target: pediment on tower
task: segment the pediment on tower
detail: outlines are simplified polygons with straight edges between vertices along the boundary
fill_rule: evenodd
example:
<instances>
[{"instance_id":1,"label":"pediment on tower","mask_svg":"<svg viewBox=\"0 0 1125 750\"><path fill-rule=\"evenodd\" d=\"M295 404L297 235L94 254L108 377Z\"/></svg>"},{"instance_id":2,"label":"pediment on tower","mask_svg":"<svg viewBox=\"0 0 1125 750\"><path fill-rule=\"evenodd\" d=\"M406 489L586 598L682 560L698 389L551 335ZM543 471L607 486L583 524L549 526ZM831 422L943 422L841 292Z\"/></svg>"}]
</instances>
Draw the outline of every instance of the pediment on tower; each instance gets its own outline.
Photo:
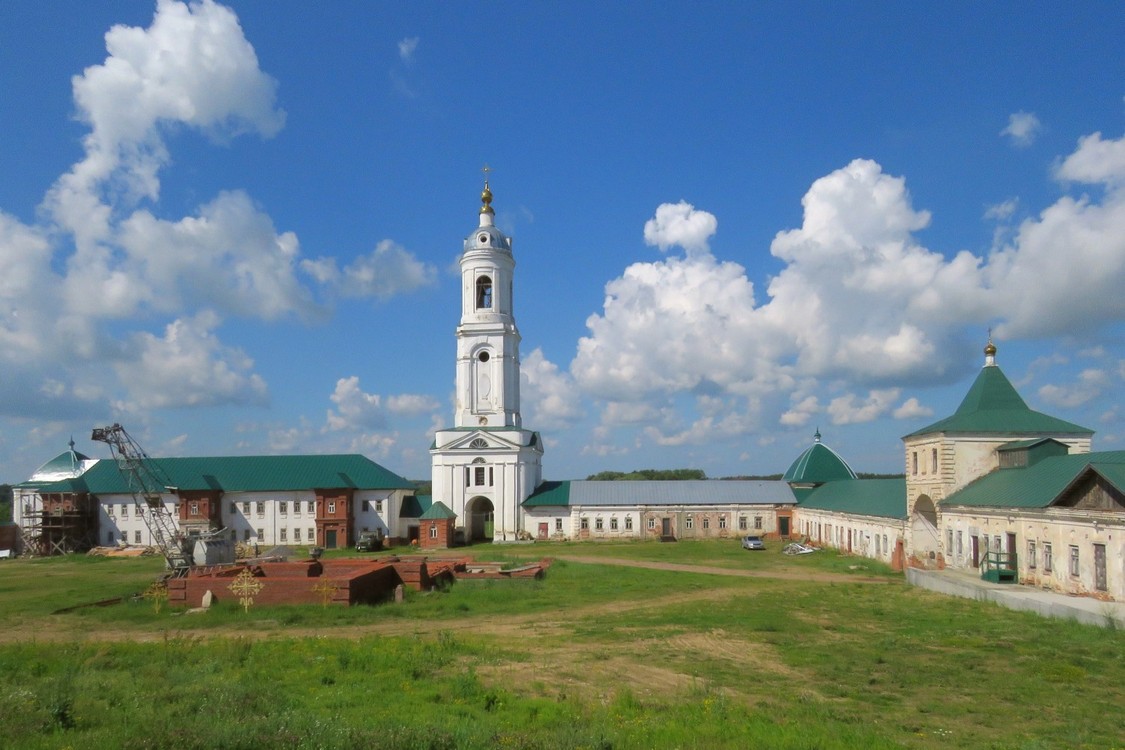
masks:
<instances>
[{"instance_id":1,"label":"pediment on tower","mask_svg":"<svg viewBox=\"0 0 1125 750\"><path fill-rule=\"evenodd\" d=\"M531 444L536 436L532 431L517 429L490 429L452 430L439 431L435 436L434 448L443 451L515 451Z\"/></svg>"}]
</instances>

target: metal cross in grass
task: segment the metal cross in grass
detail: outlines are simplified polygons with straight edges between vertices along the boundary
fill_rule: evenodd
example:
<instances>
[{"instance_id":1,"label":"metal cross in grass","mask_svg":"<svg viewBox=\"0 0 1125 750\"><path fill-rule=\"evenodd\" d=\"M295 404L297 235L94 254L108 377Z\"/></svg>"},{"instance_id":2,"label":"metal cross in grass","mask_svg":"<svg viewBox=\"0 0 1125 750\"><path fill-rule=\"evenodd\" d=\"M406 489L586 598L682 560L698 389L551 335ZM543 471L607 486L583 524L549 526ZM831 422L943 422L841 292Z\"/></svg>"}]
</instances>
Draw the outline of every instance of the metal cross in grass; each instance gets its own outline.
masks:
<instances>
[{"instance_id":1,"label":"metal cross in grass","mask_svg":"<svg viewBox=\"0 0 1125 750\"><path fill-rule=\"evenodd\" d=\"M230 591L239 597L239 602L244 608L244 612L248 612L249 608L253 602L253 597L262 591L265 586L253 576L249 569L244 569L233 581L228 587Z\"/></svg>"},{"instance_id":2,"label":"metal cross in grass","mask_svg":"<svg viewBox=\"0 0 1125 750\"><path fill-rule=\"evenodd\" d=\"M332 599L339 586L327 578L323 578L311 588L313 591L321 596L322 606L326 607Z\"/></svg>"},{"instance_id":3,"label":"metal cross in grass","mask_svg":"<svg viewBox=\"0 0 1125 750\"><path fill-rule=\"evenodd\" d=\"M158 581L151 584L142 594L142 598L153 603L155 613L159 614L162 608L163 603L169 599L167 586L163 581Z\"/></svg>"}]
</instances>

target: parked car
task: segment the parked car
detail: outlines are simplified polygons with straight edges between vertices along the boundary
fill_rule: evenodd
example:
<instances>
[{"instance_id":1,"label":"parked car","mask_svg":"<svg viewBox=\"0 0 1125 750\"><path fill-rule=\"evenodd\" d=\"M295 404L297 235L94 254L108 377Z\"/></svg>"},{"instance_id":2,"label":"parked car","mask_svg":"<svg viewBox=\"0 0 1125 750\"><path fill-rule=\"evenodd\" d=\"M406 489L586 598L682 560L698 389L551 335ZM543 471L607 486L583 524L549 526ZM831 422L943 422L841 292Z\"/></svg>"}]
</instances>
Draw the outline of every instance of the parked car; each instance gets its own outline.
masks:
<instances>
[{"instance_id":1,"label":"parked car","mask_svg":"<svg viewBox=\"0 0 1125 750\"><path fill-rule=\"evenodd\" d=\"M765 550L765 544L760 536L749 535L742 538L742 548L748 550Z\"/></svg>"}]
</instances>

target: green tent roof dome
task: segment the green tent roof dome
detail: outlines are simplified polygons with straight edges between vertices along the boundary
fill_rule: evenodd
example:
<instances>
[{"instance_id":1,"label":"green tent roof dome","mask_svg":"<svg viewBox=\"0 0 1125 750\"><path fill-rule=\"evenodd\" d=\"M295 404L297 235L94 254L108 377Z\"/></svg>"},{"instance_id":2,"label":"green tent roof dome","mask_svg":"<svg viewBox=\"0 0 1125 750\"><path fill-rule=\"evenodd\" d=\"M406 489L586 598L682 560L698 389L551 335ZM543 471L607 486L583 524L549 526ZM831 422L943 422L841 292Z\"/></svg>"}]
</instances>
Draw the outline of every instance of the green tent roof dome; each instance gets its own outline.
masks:
<instances>
[{"instance_id":1,"label":"green tent roof dome","mask_svg":"<svg viewBox=\"0 0 1125 750\"><path fill-rule=\"evenodd\" d=\"M982 369L954 414L909 434L905 438L941 433L959 433L1005 435L1088 436L1093 434L1093 430L1032 410L1025 402L999 367L990 358Z\"/></svg>"},{"instance_id":2,"label":"green tent roof dome","mask_svg":"<svg viewBox=\"0 0 1125 750\"><path fill-rule=\"evenodd\" d=\"M793 484L820 484L831 481L845 479L856 479L856 475L844 459L830 448L821 442L821 436L818 429L814 437L814 444L804 451L791 465L783 477L783 481Z\"/></svg>"}]
</instances>

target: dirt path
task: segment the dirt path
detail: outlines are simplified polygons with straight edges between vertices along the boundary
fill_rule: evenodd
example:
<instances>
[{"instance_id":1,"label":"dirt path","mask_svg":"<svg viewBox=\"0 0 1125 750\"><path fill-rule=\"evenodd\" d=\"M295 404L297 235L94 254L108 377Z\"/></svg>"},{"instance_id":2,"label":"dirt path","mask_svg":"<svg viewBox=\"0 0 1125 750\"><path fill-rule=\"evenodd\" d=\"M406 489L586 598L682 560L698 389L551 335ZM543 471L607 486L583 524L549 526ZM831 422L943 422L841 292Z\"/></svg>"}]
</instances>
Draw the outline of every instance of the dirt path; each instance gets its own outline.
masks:
<instances>
[{"instance_id":1,"label":"dirt path","mask_svg":"<svg viewBox=\"0 0 1125 750\"><path fill-rule=\"evenodd\" d=\"M758 571L688 564L576 555L564 553L553 555L555 559L587 564L597 564L639 568L753 578L807 581L830 583L849 583L886 584L897 583L895 579L818 571L774 571L768 570Z\"/></svg>"}]
</instances>

